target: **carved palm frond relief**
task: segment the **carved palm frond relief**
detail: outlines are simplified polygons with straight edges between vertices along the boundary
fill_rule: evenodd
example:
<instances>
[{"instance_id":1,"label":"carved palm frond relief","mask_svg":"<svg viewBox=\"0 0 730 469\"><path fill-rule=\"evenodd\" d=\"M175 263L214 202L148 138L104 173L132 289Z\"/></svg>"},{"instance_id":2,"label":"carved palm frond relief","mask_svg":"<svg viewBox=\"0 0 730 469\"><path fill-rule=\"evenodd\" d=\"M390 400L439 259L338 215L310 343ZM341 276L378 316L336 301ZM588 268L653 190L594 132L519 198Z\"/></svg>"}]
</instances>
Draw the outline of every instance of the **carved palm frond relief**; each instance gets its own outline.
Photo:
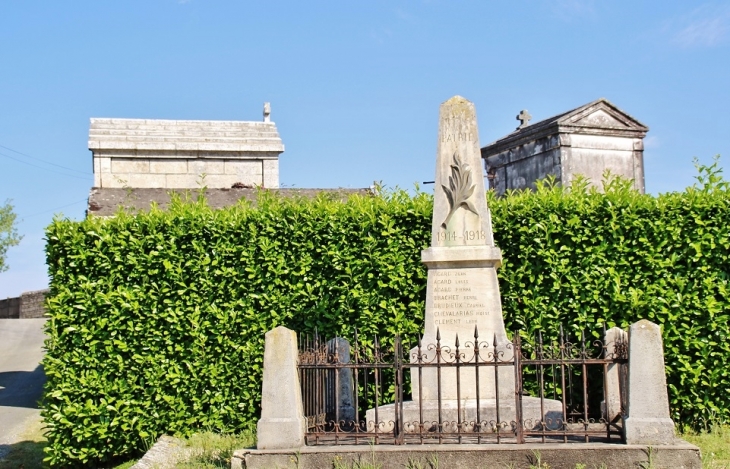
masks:
<instances>
[{"instance_id":1,"label":"carved palm frond relief","mask_svg":"<svg viewBox=\"0 0 730 469\"><path fill-rule=\"evenodd\" d=\"M450 210L445 220L441 225L445 229L448 223L456 211L462 206L466 209L477 215L478 213L472 202L468 200L474 192L475 186L472 181L472 172L469 165L461 162L457 152L453 154L453 162L450 166L451 170L451 174L449 177L449 188L442 184L443 189L449 202Z\"/></svg>"}]
</instances>

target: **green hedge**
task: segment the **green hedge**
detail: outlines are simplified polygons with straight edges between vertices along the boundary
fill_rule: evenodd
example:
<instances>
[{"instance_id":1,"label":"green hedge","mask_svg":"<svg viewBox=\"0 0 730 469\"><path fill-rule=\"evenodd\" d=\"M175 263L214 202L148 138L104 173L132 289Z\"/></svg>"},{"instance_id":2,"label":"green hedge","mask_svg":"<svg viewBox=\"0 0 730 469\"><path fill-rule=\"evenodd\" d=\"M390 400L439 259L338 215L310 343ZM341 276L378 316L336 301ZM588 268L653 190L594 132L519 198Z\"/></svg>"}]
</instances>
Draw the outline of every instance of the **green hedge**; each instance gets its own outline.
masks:
<instances>
[{"instance_id":1,"label":"green hedge","mask_svg":"<svg viewBox=\"0 0 730 469\"><path fill-rule=\"evenodd\" d=\"M250 426L258 411L264 332L281 324L296 330L351 336L356 326L363 335L393 336L397 332L412 340L422 329L426 273L418 252L429 244L432 200L427 194L397 191L378 197L353 196L345 203L322 196L315 200L283 200L263 192L257 209L243 205L212 211L203 201L175 201L169 210L135 215L120 213L113 219L56 220L47 228L47 255L51 281L47 351L44 366L48 379L43 413L48 430L48 461L55 466L90 465L139 452L161 433L188 434L201 428L234 433ZM561 322L575 332L584 327L598 334L601 324L626 326L642 317L663 324L672 413L678 422L730 417L730 345L727 340L730 297L728 290L730 197L727 184L718 181L715 167L703 168L698 188L657 197L636 194L620 181L611 182L604 196L576 184L570 192L546 184L536 193L517 193L489 202L493 215L496 241L505 254L500 279L507 328L519 328L525 337L539 329L553 332Z\"/></svg>"},{"instance_id":2,"label":"green hedge","mask_svg":"<svg viewBox=\"0 0 730 469\"><path fill-rule=\"evenodd\" d=\"M352 336L355 326L366 336L377 332L389 337L400 331L413 335L422 327L425 271L420 265L418 252L428 242L431 199L423 193L413 198L402 192L388 197L351 197L346 205L323 196L316 200L281 200L263 193L257 210L242 206L213 211L202 202L190 203L174 202L169 211L130 216L122 213L107 220L92 217L81 222L56 221L47 229L47 254L51 277L48 354L44 363L48 379L44 416L48 427L50 462L63 466L73 461L94 462L138 451L161 433L187 434L199 428L230 432L242 430L256 420L260 396L264 333L282 323L295 330Z\"/></svg>"}]
</instances>

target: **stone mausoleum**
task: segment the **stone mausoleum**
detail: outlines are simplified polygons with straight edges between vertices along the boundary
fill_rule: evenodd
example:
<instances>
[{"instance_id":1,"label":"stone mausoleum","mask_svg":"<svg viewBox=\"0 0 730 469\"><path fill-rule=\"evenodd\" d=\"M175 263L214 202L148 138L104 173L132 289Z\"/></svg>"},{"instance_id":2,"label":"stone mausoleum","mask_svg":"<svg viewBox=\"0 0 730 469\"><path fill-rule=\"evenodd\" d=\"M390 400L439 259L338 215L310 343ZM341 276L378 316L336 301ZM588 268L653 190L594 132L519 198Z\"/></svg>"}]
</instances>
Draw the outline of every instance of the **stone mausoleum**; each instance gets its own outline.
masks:
<instances>
[{"instance_id":1,"label":"stone mausoleum","mask_svg":"<svg viewBox=\"0 0 730 469\"><path fill-rule=\"evenodd\" d=\"M371 194L370 188L350 189L319 189L279 188L279 156L285 150L276 126L270 119L271 109L269 103L264 103L263 121L220 121L92 118L89 133L89 148L93 153L94 185L89 194L87 214L105 217L114 216L120 206L133 212L149 210L152 201L163 211L169 206L172 193L185 194L205 187L207 203L215 209L233 205L244 198L255 204L260 188L270 189L285 197L301 197L312 198L325 191L344 200L353 194Z\"/></svg>"},{"instance_id":2,"label":"stone mausoleum","mask_svg":"<svg viewBox=\"0 0 730 469\"><path fill-rule=\"evenodd\" d=\"M192 189L204 186L209 188L254 187L279 188L279 156L284 150L276 125L270 121L270 105L265 103L263 121L223 121L91 118L88 147L93 152L94 188L147 188Z\"/></svg>"},{"instance_id":3,"label":"stone mausoleum","mask_svg":"<svg viewBox=\"0 0 730 469\"><path fill-rule=\"evenodd\" d=\"M600 188L604 172L609 169L612 174L634 180L634 189L644 194L643 140L649 128L605 99L601 98L595 101L558 115L533 124L528 123L531 117L525 109L516 117L522 123L514 132L482 148L481 155L484 161L490 188L500 195L511 189L535 189L535 181L553 175L560 184L568 185L579 174L585 176L590 183Z\"/></svg>"}]
</instances>

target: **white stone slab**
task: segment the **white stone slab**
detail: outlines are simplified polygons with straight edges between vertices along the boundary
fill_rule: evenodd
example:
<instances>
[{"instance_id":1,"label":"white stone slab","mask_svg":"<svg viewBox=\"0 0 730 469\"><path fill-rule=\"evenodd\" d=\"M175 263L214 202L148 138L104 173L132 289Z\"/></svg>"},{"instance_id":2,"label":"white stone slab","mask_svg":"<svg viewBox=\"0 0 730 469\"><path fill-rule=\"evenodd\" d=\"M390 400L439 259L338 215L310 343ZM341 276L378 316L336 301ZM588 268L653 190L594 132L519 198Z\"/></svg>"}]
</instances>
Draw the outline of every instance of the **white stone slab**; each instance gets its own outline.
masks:
<instances>
[{"instance_id":1,"label":"white stone slab","mask_svg":"<svg viewBox=\"0 0 730 469\"><path fill-rule=\"evenodd\" d=\"M226 161L224 170L225 174L232 175L256 176L260 176L263 172L262 167L262 162L255 160L237 160L235 161Z\"/></svg>"},{"instance_id":2,"label":"white stone slab","mask_svg":"<svg viewBox=\"0 0 730 469\"><path fill-rule=\"evenodd\" d=\"M111 158L107 157L101 157L100 159L99 157L100 168L100 172L105 173L111 173Z\"/></svg>"},{"instance_id":3,"label":"white stone slab","mask_svg":"<svg viewBox=\"0 0 730 469\"><path fill-rule=\"evenodd\" d=\"M163 160L155 160L149 162L149 173L172 174L184 174L188 173L188 167L187 160L181 159L167 159Z\"/></svg>"},{"instance_id":4,"label":"white stone slab","mask_svg":"<svg viewBox=\"0 0 730 469\"><path fill-rule=\"evenodd\" d=\"M279 164L278 159L265 159L262 161L263 171L263 187L268 188L279 188Z\"/></svg>"},{"instance_id":5,"label":"white stone slab","mask_svg":"<svg viewBox=\"0 0 730 469\"><path fill-rule=\"evenodd\" d=\"M149 161L137 160L116 159L111 161L111 172L115 174L132 173L149 173L149 168L150 164Z\"/></svg>"},{"instance_id":6,"label":"white stone slab","mask_svg":"<svg viewBox=\"0 0 730 469\"><path fill-rule=\"evenodd\" d=\"M205 160L190 160L188 163L188 173L193 174L202 174L204 173L208 175L217 174L225 174L225 160Z\"/></svg>"},{"instance_id":7,"label":"white stone slab","mask_svg":"<svg viewBox=\"0 0 730 469\"><path fill-rule=\"evenodd\" d=\"M134 188L138 187L153 188L163 188L167 187L166 182L166 175L162 174L128 174L122 173L118 174L108 173L102 173L102 187L119 188Z\"/></svg>"}]
</instances>

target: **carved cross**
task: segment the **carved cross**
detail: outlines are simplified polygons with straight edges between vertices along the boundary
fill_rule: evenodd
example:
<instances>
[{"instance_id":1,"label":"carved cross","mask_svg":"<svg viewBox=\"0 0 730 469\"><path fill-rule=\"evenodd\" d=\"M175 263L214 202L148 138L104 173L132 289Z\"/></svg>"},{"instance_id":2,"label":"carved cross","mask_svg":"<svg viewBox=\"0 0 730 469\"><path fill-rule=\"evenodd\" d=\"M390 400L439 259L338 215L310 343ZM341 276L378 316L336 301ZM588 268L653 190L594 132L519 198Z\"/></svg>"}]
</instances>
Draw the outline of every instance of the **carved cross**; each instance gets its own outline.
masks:
<instances>
[{"instance_id":1,"label":"carved cross","mask_svg":"<svg viewBox=\"0 0 730 469\"><path fill-rule=\"evenodd\" d=\"M527 126L529 121L532 117L527 110L522 110L519 115L516 116L516 120L520 120L521 124L520 125L517 129L521 129Z\"/></svg>"}]
</instances>

